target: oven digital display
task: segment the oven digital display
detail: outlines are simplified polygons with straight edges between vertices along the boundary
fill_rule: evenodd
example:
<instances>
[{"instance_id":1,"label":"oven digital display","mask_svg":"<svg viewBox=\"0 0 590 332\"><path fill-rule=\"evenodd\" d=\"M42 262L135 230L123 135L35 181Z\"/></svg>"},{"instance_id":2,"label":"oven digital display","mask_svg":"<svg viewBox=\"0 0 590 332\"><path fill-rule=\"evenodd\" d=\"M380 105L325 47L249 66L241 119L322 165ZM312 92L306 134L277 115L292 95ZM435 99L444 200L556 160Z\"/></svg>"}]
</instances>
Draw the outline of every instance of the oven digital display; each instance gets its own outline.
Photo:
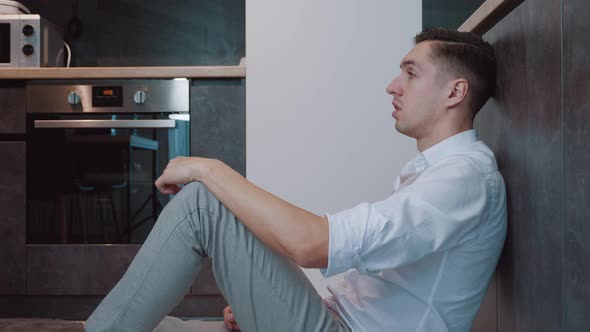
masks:
<instances>
[{"instance_id":1,"label":"oven digital display","mask_svg":"<svg viewBox=\"0 0 590 332\"><path fill-rule=\"evenodd\" d=\"M0 23L0 63L10 63L11 50L10 29L10 23Z\"/></svg>"},{"instance_id":2,"label":"oven digital display","mask_svg":"<svg viewBox=\"0 0 590 332\"><path fill-rule=\"evenodd\" d=\"M92 86L92 107L123 107L123 86Z\"/></svg>"}]
</instances>

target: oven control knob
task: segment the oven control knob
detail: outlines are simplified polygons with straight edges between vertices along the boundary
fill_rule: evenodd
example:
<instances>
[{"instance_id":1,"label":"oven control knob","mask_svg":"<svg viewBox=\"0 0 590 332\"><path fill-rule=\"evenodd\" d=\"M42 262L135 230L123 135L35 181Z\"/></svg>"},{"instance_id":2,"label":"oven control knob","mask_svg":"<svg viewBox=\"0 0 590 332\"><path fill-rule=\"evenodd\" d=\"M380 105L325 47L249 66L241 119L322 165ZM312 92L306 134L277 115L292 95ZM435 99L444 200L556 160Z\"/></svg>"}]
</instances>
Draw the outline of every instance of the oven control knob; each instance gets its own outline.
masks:
<instances>
[{"instance_id":1,"label":"oven control knob","mask_svg":"<svg viewBox=\"0 0 590 332\"><path fill-rule=\"evenodd\" d=\"M136 104L144 104L146 100L147 94L146 96L146 92L140 90L136 92L135 93L133 99Z\"/></svg>"},{"instance_id":2,"label":"oven control knob","mask_svg":"<svg viewBox=\"0 0 590 332\"><path fill-rule=\"evenodd\" d=\"M76 93L74 92L70 92L68 95L67 100L68 98L68 103L72 105L77 105L79 104L81 100L80 96Z\"/></svg>"}]
</instances>

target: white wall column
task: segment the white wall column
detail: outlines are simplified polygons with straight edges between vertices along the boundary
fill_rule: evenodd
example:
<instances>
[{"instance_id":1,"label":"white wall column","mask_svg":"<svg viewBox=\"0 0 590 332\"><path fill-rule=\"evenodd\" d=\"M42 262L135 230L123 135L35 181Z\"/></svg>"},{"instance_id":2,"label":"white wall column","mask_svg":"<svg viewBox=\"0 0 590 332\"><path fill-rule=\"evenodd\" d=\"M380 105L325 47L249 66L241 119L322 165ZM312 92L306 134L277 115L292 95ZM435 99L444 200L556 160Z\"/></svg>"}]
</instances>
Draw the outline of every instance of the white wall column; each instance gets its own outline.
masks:
<instances>
[{"instance_id":1,"label":"white wall column","mask_svg":"<svg viewBox=\"0 0 590 332\"><path fill-rule=\"evenodd\" d=\"M405 163L417 153L415 141L401 135L395 131L390 96L385 93L385 87L399 72L399 62L412 45L412 37L421 30L421 1L393 0L300 0L296 1L246 0L246 44L247 66L246 90L247 134L247 175L251 181L286 200L320 215L349 208L361 202L382 200L391 193L393 180ZM306 271L322 295L326 295L325 285L318 271Z\"/></svg>"}]
</instances>

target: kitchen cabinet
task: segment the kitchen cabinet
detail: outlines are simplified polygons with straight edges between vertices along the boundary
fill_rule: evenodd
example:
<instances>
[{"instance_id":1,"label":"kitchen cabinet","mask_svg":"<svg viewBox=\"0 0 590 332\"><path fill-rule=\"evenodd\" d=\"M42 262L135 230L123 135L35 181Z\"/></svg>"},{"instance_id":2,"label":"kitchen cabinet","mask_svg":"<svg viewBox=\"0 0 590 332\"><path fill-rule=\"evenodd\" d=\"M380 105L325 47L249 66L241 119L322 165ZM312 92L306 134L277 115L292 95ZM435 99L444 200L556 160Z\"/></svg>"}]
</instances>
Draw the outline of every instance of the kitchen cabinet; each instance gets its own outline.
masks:
<instances>
[{"instance_id":1,"label":"kitchen cabinet","mask_svg":"<svg viewBox=\"0 0 590 332\"><path fill-rule=\"evenodd\" d=\"M245 65L235 66L87 68L52 68L0 69L0 156L4 161L0 166L0 265L0 317L49 317L67 319L86 319L102 299L123 275L139 249L141 245L58 245L26 243L27 133L25 80L48 79L115 78L164 78L187 77L191 79L191 154L221 159L245 176ZM204 263L189 292L170 314L178 316L219 316L226 302L218 289L209 258Z\"/></svg>"},{"instance_id":2,"label":"kitchen cabinet","mask_svg":"<svg viewBox=\"0 0 590 332\"><path fill-rule=\"evenodd\" d=\"M24 81L0 81L0 157L2 161L0 165L0 242L1 246L0 253L0 295L19 295L25 293L25 254L26 182L26 144L20 135L25 133L25 96Z\"/></svg>"},{"instance_id":3,"label":"kitchen cabinet","mask_svg":"<svg viewBox=\"0 0 590 332\"><path fill-rule=\"evenodd\" d=\"M0 155L2 159L0 163L0 242L1 246L0 253L0 295L21 295L25 293L25 228L26 174L25 170L26 156L25 142L0 142Z\"/></svg>"},{"instance_id":4,"label":"kitchen cabinet","mask_svg":"<svg viewBox=\"0 0 590 332\"><path fill-rule=\"evenodd\" d=\"M205 119L214 127L193 131L196 153L223 160L245 174L245 65L234 66L245 53L245 2L231 0L215 1L197 0L183 0L177 3L130 1L80 1L74 14L69 6L58 0L43 1L21 0L28 8L64 29L73 54L71 68L0 68L0 157L4 161L0 166L0 264L0 317L47 317L69 319L85 319L123 274L138 250L140 245L68 245L26 244L26 154L27 127L25 97L25 80L131 79L188 78L193 80L230 81L237 82L238 87L192 88L193 96L199 95L202 102L190 104L194 124ZM219 316L225 302L214 281L210 261L206 261L190 292L171 314L178 316ZM73 14L84 28L79 35L69 34L68 26ZM230 93L231 106L224 96L224 92Z\"/></svg>"},{"instance_id":5,"label":"kitchen cabinet","mask_svg":"<svg viewBox=\"0 0 590 332\"><path fill-rule=\"evenodd\" d=\"M0 134L25 134L25 87L23 81L0 81ZM2 76L0 72L0 79Z\"/></svg>"}]
</instances>

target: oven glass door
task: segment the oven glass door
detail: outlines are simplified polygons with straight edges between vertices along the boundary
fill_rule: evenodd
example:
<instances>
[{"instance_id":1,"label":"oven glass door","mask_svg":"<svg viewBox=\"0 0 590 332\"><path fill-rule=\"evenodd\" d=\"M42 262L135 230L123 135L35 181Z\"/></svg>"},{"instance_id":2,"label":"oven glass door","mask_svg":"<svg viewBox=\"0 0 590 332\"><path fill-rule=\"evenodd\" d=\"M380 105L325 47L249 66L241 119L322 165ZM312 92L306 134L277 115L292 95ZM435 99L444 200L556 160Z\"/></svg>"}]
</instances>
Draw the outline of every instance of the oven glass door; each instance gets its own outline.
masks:
<instances>
[{"instance_id":1,"label":"oven glass door","mask_svg":"<svg viewBox=\"0 0 590 332\"><path fill-rule=\"evenodd\" d=\"M189 121L173 119L169 115L111 114L86 116L76 115L32 115L28 117L27 157L28 161L27 220L27 244L86 244L143 243L163 207L170 200L170 196L161 194L154 186L155 181L170 159L179 156L189 156Z\"/></svg>"}]
</instances>

